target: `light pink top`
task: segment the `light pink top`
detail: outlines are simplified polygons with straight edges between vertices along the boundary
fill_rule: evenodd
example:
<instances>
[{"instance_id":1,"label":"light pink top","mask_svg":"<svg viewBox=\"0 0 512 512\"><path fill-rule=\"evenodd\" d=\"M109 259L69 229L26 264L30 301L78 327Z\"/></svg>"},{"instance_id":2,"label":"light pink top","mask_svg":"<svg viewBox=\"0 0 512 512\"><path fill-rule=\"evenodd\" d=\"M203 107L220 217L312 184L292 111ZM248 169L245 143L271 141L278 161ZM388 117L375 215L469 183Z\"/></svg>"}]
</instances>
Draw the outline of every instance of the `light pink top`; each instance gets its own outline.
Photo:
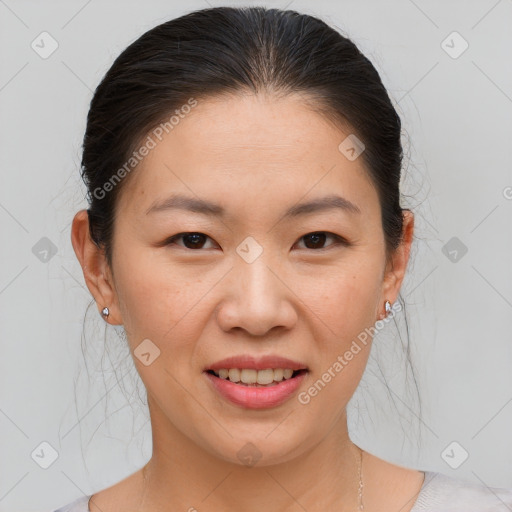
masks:
<instances>
[{"instance_id":1,"label":"light pink top","mask_svg":"<svg viewBox=\"0 0 512 512\"><path fill-rule=\"evenodd\" d=\"M483 485L472 483L433 471L425 471L425 480L411 512L512 512L512 488L507 489L501 488L489 488ZM88 502L91 495L86 495L52 512L88 512Z\"/></svg>"}]
</instances>

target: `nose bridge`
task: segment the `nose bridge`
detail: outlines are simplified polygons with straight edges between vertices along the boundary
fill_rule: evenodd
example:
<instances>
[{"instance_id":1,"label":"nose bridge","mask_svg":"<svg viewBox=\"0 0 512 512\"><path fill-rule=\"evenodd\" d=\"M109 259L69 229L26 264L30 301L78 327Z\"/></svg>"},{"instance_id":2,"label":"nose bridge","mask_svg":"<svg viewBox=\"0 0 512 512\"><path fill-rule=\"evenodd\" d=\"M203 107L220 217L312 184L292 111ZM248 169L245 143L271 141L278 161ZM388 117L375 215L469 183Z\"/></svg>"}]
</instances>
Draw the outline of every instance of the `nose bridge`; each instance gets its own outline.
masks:
<instances>
[{"instance_id":1,"label":"nose bridge","mask_svg":"<svg viewBox=\"0 0 512 512\"><path fill-rule=\"evenodd\" d=\"M258 310L262 310L266 308L275 308L276 295L276 291L279 292L276 287L276 278L270 269L272 266L271 261L272 257L270 249L264 247L254 237L247 237L236 249L238 258L235 263L235 269L240 287L238 297L239 301L247 307Z\"/></svg>"},{"instance_id":2,"label":"nose bridge","mask_svg":"<svg viewBox=\"0 0 512 512\"><path fill-rule=\"evenodd\" d=\"M225 295L230 298L220 306L218 319L224 329L228 330L237 327L242 328L254 335L263 335L276 326L283 326L290 327L294 319L293 309L286 299L286 289L275 274L278 266L276 260L271 251L265 247L252 237L247 237L237 248L232 271L228 286L235 288Z\"/></svg>"}]
</instances>

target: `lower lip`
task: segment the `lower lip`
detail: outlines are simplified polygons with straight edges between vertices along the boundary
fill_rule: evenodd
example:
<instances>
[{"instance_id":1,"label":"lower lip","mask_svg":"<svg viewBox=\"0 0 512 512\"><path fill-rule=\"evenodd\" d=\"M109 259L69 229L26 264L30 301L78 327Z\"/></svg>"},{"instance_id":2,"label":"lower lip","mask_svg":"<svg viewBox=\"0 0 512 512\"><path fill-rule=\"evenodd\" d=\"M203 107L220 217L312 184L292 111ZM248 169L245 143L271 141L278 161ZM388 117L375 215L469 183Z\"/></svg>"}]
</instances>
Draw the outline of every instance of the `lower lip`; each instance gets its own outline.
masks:
<instances>
[{"instance_id":1,"label":"lower lip","mask_svg":"<svg viewBox=\"0 0 512 512\"><path fill-rule=\"evenodd\" d=\"M204 372L216 390L226 399L239 406L250 409L261 409L279 406L290 398L301 384L307 372L303 372L292 378L283 381L273 386L266 387L248 386L241 384L234 383L226 379L221 378L207 372Z\"/></svg>"}]
</instances>

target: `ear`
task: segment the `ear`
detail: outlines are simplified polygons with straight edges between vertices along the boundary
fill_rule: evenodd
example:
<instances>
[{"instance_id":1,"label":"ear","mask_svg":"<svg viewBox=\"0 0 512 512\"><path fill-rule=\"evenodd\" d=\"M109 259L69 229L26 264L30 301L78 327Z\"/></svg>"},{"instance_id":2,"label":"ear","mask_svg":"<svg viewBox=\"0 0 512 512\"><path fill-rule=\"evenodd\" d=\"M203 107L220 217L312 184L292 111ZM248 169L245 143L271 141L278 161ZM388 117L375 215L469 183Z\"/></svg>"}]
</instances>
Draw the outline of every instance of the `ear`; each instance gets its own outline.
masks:
<instances>
[{"instance_id":1,"label":"ear","mask_svg":"<svg viewBox=\"0 0 512 512\"><path fill-rule=\"evenodd\" d=\"M117 295L115 289L111 270L107 263L104 251L97 246L90 237L89 226L89 221L87 210L83 209L76 213L72 222L71 237L71 241L76 255L81 265L86 285L93 296L100 314L104 307L109 307L109 317L104 319L109 323L120 325L122 321L119 309Z\"/></svg>"},{"instance_id":2,"label":"ear","mask_svg":"<svg viewBox=\"0 0 512 512\"><path fill-rule=\"evenodd\" d=\"M403 222L402 239L401 243L389 260L387 264L384 277L380 304L384 304L387 299L393 304L397 300L404 277L407 269L414 232L414 215L412 211L408 210L403 210ZM379 318L382 319L386 317L385 311Z\"/></svg>"}]
</instances>

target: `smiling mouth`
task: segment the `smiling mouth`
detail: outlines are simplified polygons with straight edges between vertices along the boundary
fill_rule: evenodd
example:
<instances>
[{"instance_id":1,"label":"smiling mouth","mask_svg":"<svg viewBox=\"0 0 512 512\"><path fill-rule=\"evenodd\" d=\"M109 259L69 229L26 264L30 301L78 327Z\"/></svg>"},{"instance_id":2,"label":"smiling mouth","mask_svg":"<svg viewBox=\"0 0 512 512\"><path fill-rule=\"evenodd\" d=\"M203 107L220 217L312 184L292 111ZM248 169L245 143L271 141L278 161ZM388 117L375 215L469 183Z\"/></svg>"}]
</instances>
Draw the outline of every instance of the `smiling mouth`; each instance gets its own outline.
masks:
<instances>
[{"instance_id":1,"label":"smiling mouth","mask_svg":"<svg viewBox=\"0 0 512 512\"><path fill-rule=\"evenodd\" d=\"M287 369L268 369L264 370L240 369L221 369L219 370L207 370L206 372L220 379L226 380L235 384L248 387L271 387L276 386L283 382L293 379L302 374L307 373L306 369L295 370Z\"/></svg>"}]
</instances>

